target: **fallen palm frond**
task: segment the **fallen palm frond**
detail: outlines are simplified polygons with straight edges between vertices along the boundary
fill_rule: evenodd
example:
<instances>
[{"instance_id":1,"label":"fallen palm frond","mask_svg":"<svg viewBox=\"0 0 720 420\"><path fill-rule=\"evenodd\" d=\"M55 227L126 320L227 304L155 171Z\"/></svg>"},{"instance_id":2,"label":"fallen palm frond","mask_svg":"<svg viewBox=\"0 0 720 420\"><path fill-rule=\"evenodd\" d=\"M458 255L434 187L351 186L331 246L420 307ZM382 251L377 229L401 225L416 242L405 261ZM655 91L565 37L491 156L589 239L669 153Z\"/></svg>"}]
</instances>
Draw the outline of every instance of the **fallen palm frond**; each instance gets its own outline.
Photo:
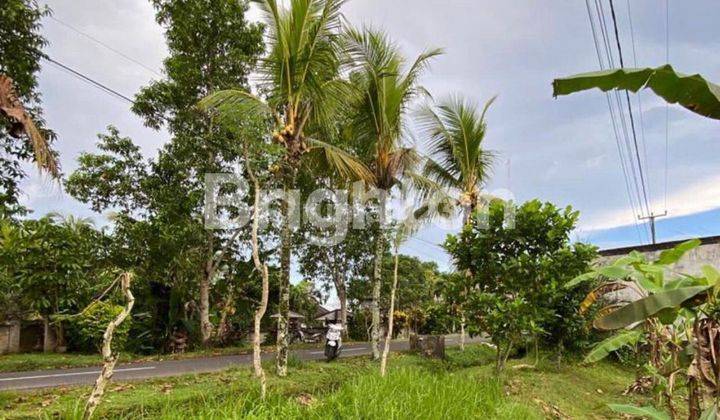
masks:
<instances>
[{"instance_id":1,"label":"fallen palm frond","mask_svg":"<svg viewBox=\"0 0 720 420\"><path fill-rule=\"evenodd\" d=\"M23 105L20 101L14 88L12 79L6 75L0 74L0 113L10 120L9 132L11 136L18 138L24 133L27 137L33 151L36 162L39 168L49 173L54 178L60 177L59 165L55 156L46 138L42 134Z\"/></svg>"}]
</instances>

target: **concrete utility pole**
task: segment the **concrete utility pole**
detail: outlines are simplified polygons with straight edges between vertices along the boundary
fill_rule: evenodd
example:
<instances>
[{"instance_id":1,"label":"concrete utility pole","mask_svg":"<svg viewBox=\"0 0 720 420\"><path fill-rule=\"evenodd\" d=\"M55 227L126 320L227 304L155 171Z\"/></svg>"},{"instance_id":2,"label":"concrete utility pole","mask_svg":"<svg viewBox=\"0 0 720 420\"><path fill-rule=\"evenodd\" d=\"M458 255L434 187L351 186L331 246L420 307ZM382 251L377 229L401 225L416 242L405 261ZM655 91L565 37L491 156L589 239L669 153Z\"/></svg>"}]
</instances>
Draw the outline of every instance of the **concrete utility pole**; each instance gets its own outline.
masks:
<instances>
[{"instance_id":1,"label":"concrete utility pole","mask_svg":"<svg viewBox=\"0 0 720 420\"><path fill-rule=\"evenodd\" d=\"M656 214L652 213L651 212L649 216L644 216L638 215L638 219L641 220L649 220L651 229L652 244L656 244L656 238L655 219L659 217L662 217L667 216L667 211L666 211L661 214Z\"/></svg>"}]
</instances>

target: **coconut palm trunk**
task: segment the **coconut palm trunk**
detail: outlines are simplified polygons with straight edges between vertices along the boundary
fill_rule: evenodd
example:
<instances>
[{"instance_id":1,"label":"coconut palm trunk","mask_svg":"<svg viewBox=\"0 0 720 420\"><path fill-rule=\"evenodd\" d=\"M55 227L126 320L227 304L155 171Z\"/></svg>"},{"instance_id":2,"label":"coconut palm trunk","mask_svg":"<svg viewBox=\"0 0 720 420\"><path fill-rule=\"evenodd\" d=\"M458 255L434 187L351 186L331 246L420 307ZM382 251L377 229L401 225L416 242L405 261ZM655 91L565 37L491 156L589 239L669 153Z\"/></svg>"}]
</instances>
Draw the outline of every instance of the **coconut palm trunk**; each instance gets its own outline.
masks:
<instances>
[{"instance_id":1,"label":"coconut palm trunk","mask_svg":"<svg viewBox=\"0 0 720 420\"><path fill-rule=\"evenodd\" d=\"M393 333L395 300L397 291L399 256L399 250L396 245L395 249L393 275L393 281L390 298L390 306L388 312L388 327L383 350L380 369L381 375L384 377L386 373L387 361L388 356Z\"/></svg>"},{"instance_id":2,"label":"coconut palm trunk","mask_svg":"<svg viewBox=\"0 0 720 420\"><path fill-rule=\"evenodd\" d=\"M371 339L372 357L374 361L380 359L380 350L379 343L381 334L380 330L381 328L380 307L379 303L380 299L382 284L382 261L385 249L385 246L382 229L378 227L375 240L374 259L372 286L371 314L372 319L371 328Z\"/></svg>"},{"instance_id":3,"label":"coconut palm trunk","mask_svg":"<svg viewBox=\"0 0 720 420\"><path fill-rule=\"evenodd\" d=\"M287 365L289 350L289 333L290 291L290 273L292 238L292 227L290 224L290 208L287 199L282 202L281 208L283 220L282 222L280 260L281 270L278 307L278 315L276 350L276 369L279 376L287 376ZM285 187L286 194L290 190Z\"/></svg>"}]
</instances>

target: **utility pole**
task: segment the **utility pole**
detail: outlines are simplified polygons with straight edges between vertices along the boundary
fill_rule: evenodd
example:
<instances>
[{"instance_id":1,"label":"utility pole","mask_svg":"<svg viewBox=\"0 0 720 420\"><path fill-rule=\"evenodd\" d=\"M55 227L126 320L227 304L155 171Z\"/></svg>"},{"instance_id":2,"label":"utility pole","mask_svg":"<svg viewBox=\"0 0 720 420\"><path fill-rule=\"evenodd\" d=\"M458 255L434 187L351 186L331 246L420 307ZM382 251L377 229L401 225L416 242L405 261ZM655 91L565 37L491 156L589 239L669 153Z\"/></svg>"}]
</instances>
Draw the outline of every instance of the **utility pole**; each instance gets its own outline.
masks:
<instances>
[{"instance_id":1,"label":"utility pole","mask_svg":"<svg viewBox=\"0 0 720 420\"><path fill-rule=\"evenodd\" d=\"M651 229L652 244L656 244L656 238L655 219L659 217L662 217L667 216L667 211L665 211L661 214L657 214L657 215L651 212L649 216L644 216L638 215L638 219L641 220L649 220L650 225Z\"/></svg>"}]
</instances>

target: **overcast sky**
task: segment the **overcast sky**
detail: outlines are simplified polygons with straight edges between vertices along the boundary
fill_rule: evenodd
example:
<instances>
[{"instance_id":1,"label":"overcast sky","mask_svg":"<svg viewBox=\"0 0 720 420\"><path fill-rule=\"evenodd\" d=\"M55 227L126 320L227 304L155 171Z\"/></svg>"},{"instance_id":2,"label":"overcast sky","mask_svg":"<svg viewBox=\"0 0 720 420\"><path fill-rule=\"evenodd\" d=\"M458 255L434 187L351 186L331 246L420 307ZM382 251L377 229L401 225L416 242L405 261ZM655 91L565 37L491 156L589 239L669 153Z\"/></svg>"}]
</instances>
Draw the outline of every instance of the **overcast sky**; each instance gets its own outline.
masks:
<instances>
[{"instance_id":1,"label":"overcast sky","mask_svg":"<svg viewBox=\"0 0 720 420\"><path fill-rule=\"evenodd\" d=\"M436 98L458 93L482 103L493 95L500 95L488 115L487 147L500 155L487 190L509 189L519 201L538 198L581 210L581 221L575 238L591 241L602 247L628 245L647 240L647 233L635 230L605 98L598 90L556 99L552 98L551 79L598 68L584 1L353 0L345 8L345 16L351 23L383 27L410 58L429 47L443 47L446 53L436 61L422 82ZM720 124L671 105L669 112L669 182L665 206L665 104L650 93L641 94L647 159L646 168L652 210L675 217L659 223L660 239L720 234L717 209L720 198ZM58 133L57 147L65 174L73 171L79 152L94 150L98 135L111 123L140 144L149 158L168 137L166 133L149 130L129 111L129 105L75 78L45 62L39 79L48 125ZM159 73L166 50L161 28L155 22L151 4L144 0L59 0L47 2L58 19L75 27ZM51 44L45 49L52 58L78 70L130 97L158 75L51 19L44 20L43 32ZM681 72L701 74L720 82L720 3L709 0L670 3L670 62ZM658 0L631 1L637 61L640 66L657 66L665 63L665 2ZM41 215L51 210L91 217L104 224L104 218L62 192L28 166L31 176L23 185L24 203ZM404 251L426 259L435 259L447 268L447 261L435 244L440 243L448 232L434 226L406 244ZM632 64L627 1L617 0L616 5L626 61Z\"/></svg>"}]
</instances>

